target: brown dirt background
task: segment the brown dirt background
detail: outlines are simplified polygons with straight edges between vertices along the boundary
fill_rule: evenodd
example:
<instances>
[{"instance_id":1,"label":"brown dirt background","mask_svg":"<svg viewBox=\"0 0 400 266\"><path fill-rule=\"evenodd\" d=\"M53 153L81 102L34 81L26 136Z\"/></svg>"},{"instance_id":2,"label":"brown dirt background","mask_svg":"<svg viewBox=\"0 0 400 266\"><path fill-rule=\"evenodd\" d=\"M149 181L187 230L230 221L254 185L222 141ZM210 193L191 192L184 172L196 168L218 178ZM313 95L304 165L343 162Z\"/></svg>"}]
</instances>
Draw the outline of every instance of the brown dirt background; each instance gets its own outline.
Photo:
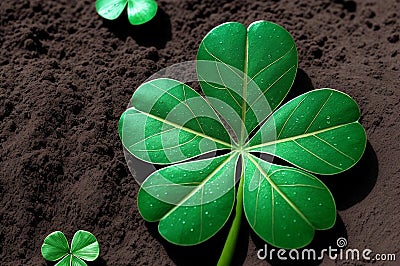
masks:
<instances>
[{"instance_id":1,"label":"brown dirt background","mask_svg":"<svg viewBox=\"0 0 400 266\"><path fill-rule=\"evenodd\" d=\"M333 229L317 233L311 246L319 249L336 246L336 237L345 236L351 248L369 248L376 252L395 253L400 264L400 207L400 156L399 17L399 0L319 1L263 1L159 0L159 12L153 21L143 26L131 27L124 16L113 22L103 20L95 12L94 1L84 0L1 0L0 5L0 202L0 265L47 265L41 256L40 247L45 236L55 230L62 230L70 240L75 230L84 229L96 234L101 246L100 259L89 265L214 265L222 248L226 228L213 239L197 247L175 247L161 239L154 224L145 223L138 213L136 205L137 184L127 169L117 131L117 122L135 89L154 72L172 64L194 59L201 39L209 30L223 22L236 21L248 24L256 20L265 19L281 24L293 35L299 51L299 71L294 88L294 94L314 88L331 87L348 93L358 102L362 113L361 121L366 129L369 141L365 155L355 168L340 175L322 178L332 190L338 206L338 222ZM254 265L279 264L279 261L261 261L257 259L257 250L265 244L250 231L244 222L240 243L235 258L235 265ZM331 265L365 265L366 263L325 259L314 264ZM294 265L310 265L312 262L298 262ZM389 265L381 262L373 265Z\"/></svg>"}]
</instances>

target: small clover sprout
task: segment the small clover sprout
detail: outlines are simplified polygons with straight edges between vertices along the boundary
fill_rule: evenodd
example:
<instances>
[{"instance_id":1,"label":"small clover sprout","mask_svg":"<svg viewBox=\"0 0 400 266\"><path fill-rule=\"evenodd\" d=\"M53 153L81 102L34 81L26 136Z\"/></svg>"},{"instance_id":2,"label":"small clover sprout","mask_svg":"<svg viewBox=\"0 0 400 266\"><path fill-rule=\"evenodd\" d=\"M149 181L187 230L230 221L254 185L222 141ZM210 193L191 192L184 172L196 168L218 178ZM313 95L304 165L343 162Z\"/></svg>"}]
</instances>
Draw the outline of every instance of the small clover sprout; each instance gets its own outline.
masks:
<instances>
[{"instance_id":1,"label":"small clover sprout","mask_svg":"<svg viewBox=\"0 0 400 266\"><path fill-rule=\"evenodd\" d=\"M133 25L138 25L143 24L149 21L156 15L157 9L157 3L153 0L97 0L95 5L98 14L102 17L106 19L113 20L119 17L125 8L126 5L129 5L127 10L129 22Z\"/></svg>"},{"instance_id":2,"label":"small clover sprout","mask_svg":"<svg viewBox=\"0 0 400 266\"><path fill-rule=\"evenodd\" d=\"M88 265L83 261L92 261L96 260L99 255L99 244L96 239L94 235L89 232L82 230L78 230L74 235L71 244L71 249L64 234L60 231L56 231L48 235L45 239L41 249L42 255L46 260L51 261L56 261L60 260L55 266L68 266L73 265L80 266L84 266Z\"/></svg>"},{"instance_id":3,"label":"small clover sprout","mask_svg":"<svg viewBox=\"0 0 400 266\"><path fill-rule=\"evenodd\" d=\"M139 159L154 164L169 165L154 172L143 182L138 194L138 210L146 221L159 222L158 229L161 235L170 242L179 245L195 245L205 241L216 234L233 214L234 218L218 265L230 265L241 222L244 215L253 231L269 244L281 248L292 249L304 247L312 241L315 231L329 229L336 223L336 206L329 188L312 174L331 175L345 171L357 163L365 150L366 136L363 126L359 123L360 111L355 101L349 96L339 91L327 88L309 91L280 106L295 80L298 63L296 46L290 34L279 25L266 21L256 21L248 27L236 22L225 23L213 29L202 41L198 51L196 65L203 96L182 82L166 78L155 79L142 84L132 96L131 107L122 114L119 124L119 135L126 150ZM273 155L288 162L291 166L283 166L270 159ZM199 155L219 151L219 156L203 158Z\"/></svg>"}]
</instances>

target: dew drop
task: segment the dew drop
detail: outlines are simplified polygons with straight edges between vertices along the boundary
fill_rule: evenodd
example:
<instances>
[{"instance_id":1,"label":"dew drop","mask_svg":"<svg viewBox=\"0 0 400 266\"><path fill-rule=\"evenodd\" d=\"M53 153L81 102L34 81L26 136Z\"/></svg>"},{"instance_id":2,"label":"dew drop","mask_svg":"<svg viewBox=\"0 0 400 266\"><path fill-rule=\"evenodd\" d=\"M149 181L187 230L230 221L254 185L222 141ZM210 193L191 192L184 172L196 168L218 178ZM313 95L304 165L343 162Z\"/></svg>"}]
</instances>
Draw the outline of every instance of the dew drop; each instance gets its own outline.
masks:
<instances>
[{"instance_id":1,"label":"dew drop","mask_svg":"<svg viewBox=\"0 0 400 266\"><path fill-rule=\"evenodd\" d=\"M330 118L330 116L327 116L326 119L329 120Z\"/></svg>"},{"instance_id":2,"label":"dew drop","mask_svg":"<svg viewBox=\"0 0 400 266\"><path fill-rule=\"evenodd\" d=\"M287 233L287 237L290 237L292 235L288 234Z\"/></svg>"},{"instance_id":3,"label":"dew drop","mask_svg":"<svg viewBox=\"0 0 400 266\"><path fill-rule=\"evenodd\" d=\"M223 42L221 41L218 43L223 44Z\"/></svg>"},{"instance_id":4,"label":"dew drop","mask_svg":"<svg viewBox=\"0 0 400 266\"><path fill-rule=\"evenodd\" d=\"M293 219L293 222L296 223L298 221L295 219Z\"/></svg>"},{"instance_id":5,"label":"dew drop","mask_svg":"<svg viewBox=\"0 0 400 266\"><path fill-rule=\"evenodd\" d=\"M192 232L195 230L192 228L189 230Z\"/></svg>"},{"instance_id":6,"label":"dew drop","mask_svg":"<svg viewBox=\"0 0 400 266\"><path fill-rule=\"evenodd\" d=\"M150 204L150 207L153 207L153 204Z\"/></svg>"},{"instance_id":7,"label":"dew drop","mask_svg":"<svg viewBox=\"0 0 400 266\"><path fill-rule=\"evenodd\" d=\"M208 211L206 211L205 214L208 215Z\"/></svg>"},{"instance_id":8,"label":"dew drop","mask_svg":"<svg viewBox=\"0 0 400 266\"><path fill-rule=\"evenodd\" d=\"M317 205L321 206L324 204L320 203Z\"/></svg>"},{"instance_id":9,"label":"dew drop","mask_svg":"<svg viewBox=\"0 0 400 266\"><path fill-rule=\"evenodd\" d=\"M309 197L306 199L309 201L312 199Z\"/></svg>"},{"instance_id":10,"label":"dew drop","mask_svg":"<svg viewBox=\"0 0 400 266\"><path fill-rule=\"evenodd\" d=\"M185 224L187 222L183 221L182 220L182 224Z\"/></svg>"},{"instance_id":11,"label":"dew drop","mask_svg":"<svg viewBox=\"0 0 400 266\"><path fill-rule=\"evenodd\" d=\"M295 191L294 190L293 195L296 195L298 193Z\"/></svg>"},{"instance_id":12,"label":"dew drop","mask_svg":"<svg viewBox=\"0 0 400 266\"><path fill-rule=\"evenodd\" d=\"M212 226L214 224L210 223L209 222L209 226Z\"/></svg>"},{"instance_id":13,"label":"dew drop","mask_svg":"<svg viewBox=\"0 0 400 266\"><path fill-rule=\"evenodd\" d=\"M351 139L350 135L349 137L348 135L347 139Z\"/></svg>"},{"instance_id":14,"label":"dew drop","mask_svg":"<svg viewBox=\"0 0 400 266\"><path fill-rule=\"evenodd\" d=\"M167 195L168 193L169 192L164 192L164 195Z\"/></svg>"}]
</instances>

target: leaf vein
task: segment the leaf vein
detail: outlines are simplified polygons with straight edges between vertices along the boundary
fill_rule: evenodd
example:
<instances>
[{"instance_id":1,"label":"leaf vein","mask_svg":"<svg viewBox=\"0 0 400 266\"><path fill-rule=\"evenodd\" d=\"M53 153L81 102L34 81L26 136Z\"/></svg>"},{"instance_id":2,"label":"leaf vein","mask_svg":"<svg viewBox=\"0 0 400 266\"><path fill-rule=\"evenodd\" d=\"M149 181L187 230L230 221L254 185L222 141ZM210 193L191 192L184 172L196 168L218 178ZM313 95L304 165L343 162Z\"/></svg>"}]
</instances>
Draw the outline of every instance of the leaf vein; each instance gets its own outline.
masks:
<instances>
[{"instance_id":1,"label":"leaf vein","mask_svg":"<svg viewBox=\"0 0 400 266\"><path fill-rule=\"evenodd\" d=\"M184 197L170 210L163 216L163 219L170 215L172 213L181 205L197 192L200 190L198 189L203 189L204 185L205 184L219 171L235 156L238 154L234 152L226 159L213 171L199 184L199 186L194 189L188 194Z\"/></svg>"},{"instance_id":2,"label":"leaf vein","mask_svg":"<svg viewBox=\"0 0 400 266\"><path fill-rule=\"evenodd\" d=\"M130 107L137 111L150 117L151 118L156 120L174 127L179 129L204 138L211 140L215 142L223 145L227 147L228 148L230 148L232 145L226 142L209 136L200 132L194 130L175 123L162 118L156 116L152 114L144 112L133 107Z\"/></svg>"},{"instance_id":3,"label":"leaf vein","mask_svg":"<svg viewBox=\"0 0 400 266\"><path fill-rule=\"evenodd\" d=\"M274 61L264 67L252 77L249 81L249 83L252 81L260 74L264 71L268 69L268 68L281 60L292 51L295 46L293 43L293 46L285 53Z\"/></svg>"},{"instance_id":4,"label":"leaf vein","mask_svg":"<svg viewBox=\"0 0 400 266\"><path fill-rule=\"evenodd\" d=\"M252 155L248 157L257 168L265 177L268 182L289 205L309 226L315 229L315 228L309 220L298 208L286 195L286 194L282 192L279 188L273 181L260 165L259 165L257 161L255 160L253 155Z\"/></svg>"},{"instance_id":5,"label":"leaf vein","mask_svg":"<svg viewBox=\"0 0 400 266\"><path fill-rule=\"evenodd\" d=\"M209 86L216 89L221 90L226 90L234 101L238 106L240 109L241 107L241 105L240 104L232 94L230 90L226 87L218 87L214 85L213 85L205 80L200 74L198 74L202 82L204 82Z\"/></svg>"},{"instance_id":6,"label":"leaf vein","mask_svg":"<svg viewBox=\"0 0 400 266\"><path fill-rule=\"evenodd\" d=\"M292 111L284 123L277 137L277 139L279 139L281 134L282 134L283 131L286 126L287 123L296 111L301 105L308 96L308 95L304 97L297 105Z\"/></svg>"},{"instance_id":7,"label":"leaf vein","mask_svg":"<svg viewBox=\"0 0 400 266\"><path fill-rule=\"evenodd\" d=\"M327 98L323 104L320 108L318 112L317 112L307 128L306 129L304 133L308 133L307 132L315 121L317 117L318 117L320 113L323 109L329 100L330 98L333 94L333 92L331 92L329 96Z\"/></svg>"},{"instance_id":8,"label":"leaf vein","mask_svg":"<svg viewBox=\"0 0 400 266\"><path fill-rule=\"evenodd\" d=\"M262 97L265 97L265 93L267 93L272 86L273 86L280 80L292 69L297 65L294 65L287 70L279 77L269 86L261 93L260 94L250 105L247 111L252 110L253 105Z\"/></svg>"},{"instance_id":9,"label":"leaf vein","mask_svg":"<svg viewBox=\"0 0 400 266\"><path fill-rule=\"evenodd\" d=\"M253 150L253 151L258 148L261 148L269 146L278 144L284 142L286 142L302 138L304 138L329 131L332 130L334 130L338 128L347 126L351 124L357 123L359 122L355 121L347 124L343 124L327 128L312 132L304 134L277 140L248 147L244 150Z\"/></svg>"},{"instance_id":10,"label":"leaf vein","mask_svg":"<svg viewBox=\"0 0 400 266\"><path fill-rule=\"evenodd\" d=\"M357 161L354 158L348 155L330 143L325 140L321 138L316 135L313 135L313 136L326 144L341 154L350 159L354 162Z\"/></svg>"},{"instance_id":11,"label":"leaf vein","mask_svg":"<svg viewBox=\"0 0 400 266\"><path fill-rule=\"evenodd\" d=\"M336 166L322 158L313 152L306 148L295 140L293 140L294 143L303 149L307 152L315 157L321 161L337 169L342 170L343 170L343 169L337 166Z\"/></svg>"},{"instance_id":12,"label":"leaf vein","mask_svg":"<svg viewBox=\"0 0 400 266\"><path fill-rule=\"evenodd\" d=\"M178 148L188 144L198 137L199 136L194 135L191 139L183 143L179 143L178 145L172 146L167 147L163 146L161 148L155 149L134 149L135 151L140 152L155 152L168 150ZM129 148L132 149L133 147L133 145L130 145Z\"/></svg>"},{"instance_id":13,"label":"leaf vein","mask_svg":"<svg viewBox=\"0 0 400 266\"><path fill-rule=\"evenodd\" d=\"M206 52L217 61L221 63L227 67L237 76L241 79L243 79L239 74L234 71L235 69L231 66L228 64L227 64L224 62L219 58L210 52L204 43L203 42L203 46Z\"/></svg>"}]
</instances>

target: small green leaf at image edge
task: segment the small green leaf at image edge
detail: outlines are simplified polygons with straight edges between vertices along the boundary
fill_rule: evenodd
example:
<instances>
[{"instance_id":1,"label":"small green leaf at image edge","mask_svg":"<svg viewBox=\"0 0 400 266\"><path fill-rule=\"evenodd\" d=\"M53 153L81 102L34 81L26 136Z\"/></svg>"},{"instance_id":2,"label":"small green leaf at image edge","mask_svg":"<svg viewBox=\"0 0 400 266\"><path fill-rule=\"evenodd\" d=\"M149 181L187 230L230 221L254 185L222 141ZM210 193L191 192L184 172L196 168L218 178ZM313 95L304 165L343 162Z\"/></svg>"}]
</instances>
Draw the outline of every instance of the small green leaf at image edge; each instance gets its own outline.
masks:
<instances>
[{"instance_id":1,"label":"small green leaf at image edge","mask_svg":"<svg viewBox=\"0 0 400 266\"><path fill-rule=\"evenodd\" d=\"M145 23L151 20L155 16L157 12L158 6L155 0L97 0L95 5L97 13L102 17L109 20L115 20L121 15L127 5L127 13L130 24L135 25L140 25Z\"/></svg>"},{"instance_id":2,"label":"small green leaf at image edge","mask_svg":"<svg viewBox=\"0 0 400 266\"><path fill-rule=\"evenodd\" d=\"M100 251L98 242L94 235L87 231L79 230L74 235L71 245L71 250L69 247L68 242L64 234L60 231L56 231L48 235L45 239L41 249L42 255L45 259L50 261L54 261L61 260L56 264L57 266L72 265L83 266L87 264L83 260L92 261L96 260L98 256Z\"/></svg>"}]
</instances>

